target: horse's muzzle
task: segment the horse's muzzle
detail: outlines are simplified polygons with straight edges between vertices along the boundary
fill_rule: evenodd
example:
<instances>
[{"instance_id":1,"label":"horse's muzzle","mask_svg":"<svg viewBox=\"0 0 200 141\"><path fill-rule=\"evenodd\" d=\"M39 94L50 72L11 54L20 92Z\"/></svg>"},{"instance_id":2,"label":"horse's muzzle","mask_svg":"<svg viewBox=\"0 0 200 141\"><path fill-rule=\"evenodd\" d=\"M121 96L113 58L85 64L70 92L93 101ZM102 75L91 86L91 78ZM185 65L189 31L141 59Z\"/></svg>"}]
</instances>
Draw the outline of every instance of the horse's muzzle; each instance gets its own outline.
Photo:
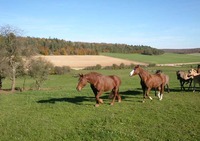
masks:
<instances>
[{"instance_id":1,"label":"horse's muzzle","mask_svg":"<svg viewBox=\"0 0 200 141\"><path fill-rule=\"evenodd\" d=\"M81 91L81 87L76 87L77 91Z\"/></svg>"}]
</instances>

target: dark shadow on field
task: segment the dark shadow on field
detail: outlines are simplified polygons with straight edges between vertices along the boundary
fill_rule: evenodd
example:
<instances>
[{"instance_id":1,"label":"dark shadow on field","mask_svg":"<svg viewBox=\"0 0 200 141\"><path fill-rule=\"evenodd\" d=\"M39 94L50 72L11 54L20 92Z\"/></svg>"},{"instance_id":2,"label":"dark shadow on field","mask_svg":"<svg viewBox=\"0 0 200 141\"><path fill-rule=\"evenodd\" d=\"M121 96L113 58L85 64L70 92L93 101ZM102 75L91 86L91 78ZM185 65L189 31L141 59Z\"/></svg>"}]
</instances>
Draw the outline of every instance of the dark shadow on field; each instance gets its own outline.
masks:
<instances>
[{"instance_id":1,"label":"dark shadow on field","mask_svg":"<svg viewBox=\"0 0 200 141\"><path fill-rule=\"evenodd\" d=\"M142 93L142 89L140 88L135 89L137 90L130 90L119 92L121 96L122 95L128 96L141 95Z\"/></svg>"},{"instance_id":2,"label":"dark shadow on field","mask_svg":"<svg viewBox=\"0 0 200 141\"><path fill-rule=\"evenodd\" d=\"M65 98L52 98L45 100L40 100L36 102L38 103L50 103L55 104L57 102L67 102L79 105L82 105L82 102L89 101L93 101L94 98L92 97L81 96L77 96L75 97L71 98L73 97L68 98L64 97Z\"/></svg>"}]
</instances>

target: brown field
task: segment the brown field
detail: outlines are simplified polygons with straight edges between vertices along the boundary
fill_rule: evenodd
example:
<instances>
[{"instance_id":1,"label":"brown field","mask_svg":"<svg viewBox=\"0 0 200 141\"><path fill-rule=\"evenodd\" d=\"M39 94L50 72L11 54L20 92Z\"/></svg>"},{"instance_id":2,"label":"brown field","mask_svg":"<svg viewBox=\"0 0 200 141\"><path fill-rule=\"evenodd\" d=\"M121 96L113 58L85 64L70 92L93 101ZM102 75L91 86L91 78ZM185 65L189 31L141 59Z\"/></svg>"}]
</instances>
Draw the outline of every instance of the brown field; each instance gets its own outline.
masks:
<instances>
[{"instance_id":1,"label":"brown field","mask_svg":"<svg viewBox=\"0 0 200 141\"><path fill-rule=\"evenodd\" d=\"M115 58L106 56L98 55L73 55L65 56L62 55L58 56L38 56L44 58L54 64L54 66L69 66L74 69L82 69L89 66L97 66L95 65L99 64L103 67L108 66L112 66L114 64L121 65L119 64L124 63L126 65L134 64L147 65L146 63L139 62L127 60Z\"/></svg>"}]
</instances>

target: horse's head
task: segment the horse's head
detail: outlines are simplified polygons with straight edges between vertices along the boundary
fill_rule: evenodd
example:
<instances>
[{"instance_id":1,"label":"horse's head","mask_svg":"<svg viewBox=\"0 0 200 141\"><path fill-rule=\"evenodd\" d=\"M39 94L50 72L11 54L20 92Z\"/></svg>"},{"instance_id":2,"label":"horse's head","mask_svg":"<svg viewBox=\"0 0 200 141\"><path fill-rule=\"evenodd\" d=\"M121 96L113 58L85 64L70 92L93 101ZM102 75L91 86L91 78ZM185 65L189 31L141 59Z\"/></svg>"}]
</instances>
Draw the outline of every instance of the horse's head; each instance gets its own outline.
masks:
<instances>
[{"instance_id":1,"label":"horse's head","mask_svg":"<svg viewBox=\"0 0 200 141\"><path fill-rule=\"evenodd\" d=\"M191 76L195 76L197 73L198 72L194 69L192 69L188 71L190 77Z\"/></svg>"},{"instance_id":2,"label":"horse's head","mask_svg":"<svg viewBox=\"0 0 200 141\"><path fill-rule=\"evenodd\" d=\"M136 66L135 66L133 70L130 72L130 76L133 76L139 74L139 70L140 66L138 65Z\"/></svg>"},{"instance_id":3,"label":"horse's head","mask_svg":"<svg viewBox=\"0 0 200 141\"><path fill-rule=\"evenodd\" d=\"M79 74L79 78L78 82L79 80L77 87L75 88L79 91L81 91L82 88L86 86L87 82L87 77L85 75L81 74Z\"/></svg>"}]
</instances>

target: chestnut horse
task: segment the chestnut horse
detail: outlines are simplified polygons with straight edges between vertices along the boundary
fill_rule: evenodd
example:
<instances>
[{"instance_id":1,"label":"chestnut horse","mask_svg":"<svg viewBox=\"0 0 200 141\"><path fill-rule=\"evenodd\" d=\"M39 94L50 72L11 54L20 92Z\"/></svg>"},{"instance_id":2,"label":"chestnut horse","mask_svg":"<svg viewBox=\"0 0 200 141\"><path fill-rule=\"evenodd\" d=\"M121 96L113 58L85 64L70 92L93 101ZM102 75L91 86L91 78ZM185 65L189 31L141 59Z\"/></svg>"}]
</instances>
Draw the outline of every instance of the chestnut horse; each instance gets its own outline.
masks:
<instances>
[{"instance_id":1,"label":"chestnut horse","mask_svg":"<svg viewBox=\"0 0 200 141\"><path fill-rule=\"evenodd\" d=\"M169 76L163 73L162 72L161 70L157 70L156 73L156 74L160 74L163 78L164 82L164 89L165 91L165 86L168 87L166 88L168 93L170 92L169 87Z\"/></svg>"},{"instance_id":2,"label":"chestnut horse","mask_svg":"<svg viewBox=\"0 0 200 141\"><path fill-rule=\"evenodd\" d=\"M103 103L103 100L99 98L103 92L110 91L110 89L113 96L113 98L111 104L112 106L114 103L117 96L118 102L121 102L121 98L119 94L119 86L121 85L121 81L119 77L114 75L109 76L105 76L99 73L95 72L93 72L83 75L84 74L79 74L79 80L78 84L76 88L78 91L82 91L80 90L88 83L90 83L90 86L94 94L96 99L96 103L95 107L98 107L100 103Z\"/></svg>"},{"instance_id":3,"label":"chestnut horse","mask_svg":"<svg viewBox=\"0 0 200 141\"><path fill-rule=\"evenodd\" d=\"M159 100L162 100L163 96L165 82L164 82L163 78L160 73L156 74L149 74L146 70L142 69L138 64L130 73L130 76L139 75L139 76L141 80L141 83L140 81L143 91L143 102L146 102L144 101L146 97L146 95L149 99L153 100L152 99L149 95L150 90L153 88L158 88L159 92L158 94ZM147 88L147 92L146 90Z\"/></svg>"}]
</instances>

